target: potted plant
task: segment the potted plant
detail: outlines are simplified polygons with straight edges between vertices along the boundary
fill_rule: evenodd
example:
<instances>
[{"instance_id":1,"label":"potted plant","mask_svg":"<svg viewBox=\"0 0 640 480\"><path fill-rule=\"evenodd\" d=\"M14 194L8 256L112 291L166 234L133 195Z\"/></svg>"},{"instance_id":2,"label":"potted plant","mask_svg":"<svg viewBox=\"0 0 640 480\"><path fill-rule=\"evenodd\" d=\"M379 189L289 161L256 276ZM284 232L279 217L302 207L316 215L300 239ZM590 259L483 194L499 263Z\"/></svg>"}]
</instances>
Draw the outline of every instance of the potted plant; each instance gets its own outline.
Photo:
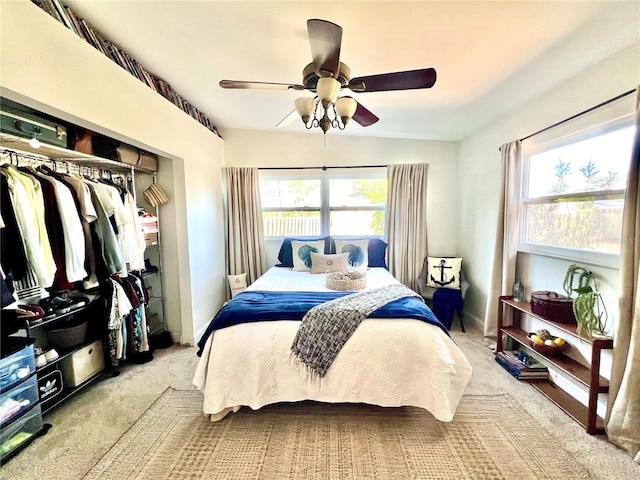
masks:
<instances>
[{"instance_id":1,"label":"potted plant","mask_svg":"<svg viewBox=\"0 0 640 480\"><path fill-rule=\"evenodd\" d=\"M600 294L597 289L597 285L593 272L574 264L568 268L564 281L563 288L570 298L574 292L578 295L573 300L573 310L577 324L577 332L579 335L584 331L589 338L595 336L607 336L605 331L608 315L605 305Z\"/></svg>"}]
</instances>

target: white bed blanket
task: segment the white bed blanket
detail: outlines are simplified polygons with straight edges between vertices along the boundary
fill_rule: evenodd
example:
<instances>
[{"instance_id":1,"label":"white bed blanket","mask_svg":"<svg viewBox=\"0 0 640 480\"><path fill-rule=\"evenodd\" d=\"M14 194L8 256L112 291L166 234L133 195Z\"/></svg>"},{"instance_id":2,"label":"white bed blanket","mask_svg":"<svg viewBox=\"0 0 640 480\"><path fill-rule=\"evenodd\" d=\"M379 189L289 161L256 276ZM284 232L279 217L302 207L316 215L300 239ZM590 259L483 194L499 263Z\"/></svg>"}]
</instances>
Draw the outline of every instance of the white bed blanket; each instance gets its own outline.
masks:
<instances>
[{"instance_id":1,"label":"white bed blanket","mask_svg":"<svg viewBox=\"0 0 640 480\"><path fill-rule=\"evenodd\" d=\"M324 378L316 384L304 378L291 362L290 348L299 325L299 321L273 321L242 324L215 331L208 339L192 381L204 394L203 411L216 421L230 412L246 406L256 409L271 403L310 400L329 402L360 402L388 407L403 406L414 406L426 409L441 421L451 421L471 375L471 366L458 347L439 327L411 319L365 319L340 352ZM274 267L249 288L253 290L274 290L315 291L327 290L324 286L324 276ZM398 282L384 269L368 269L368 289Z\"/></svg>"}]
</instances>

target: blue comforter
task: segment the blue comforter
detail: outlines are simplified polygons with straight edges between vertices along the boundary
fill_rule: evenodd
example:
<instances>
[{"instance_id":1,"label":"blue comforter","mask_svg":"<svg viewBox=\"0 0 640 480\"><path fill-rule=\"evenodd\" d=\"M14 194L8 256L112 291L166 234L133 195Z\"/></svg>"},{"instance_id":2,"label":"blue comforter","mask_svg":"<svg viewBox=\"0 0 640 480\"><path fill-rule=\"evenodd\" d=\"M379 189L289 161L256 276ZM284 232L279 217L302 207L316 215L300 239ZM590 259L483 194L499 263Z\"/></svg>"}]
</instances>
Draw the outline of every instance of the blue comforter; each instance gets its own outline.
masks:
<instances>
[{"instance_id":1,"label":"blue comforter","mask_svg":"<svg viewBox=\"0 0 640 480\"><path fill-rule=\"evenodd\" d=\"M239 294L222 307L210 323L206 331L198 343L199 349L197 355L201 356L206 341L213 331L239 324L265 321L282 320L302 320L307 311L319 304L353 293L354 292L288 292L266 291L246 291ZM407 297L392 302L371 313L368 318L409 318L418 320L438 326L448 335L448 331L423 301L420 297Z\"/></svg>"}]
</instances>

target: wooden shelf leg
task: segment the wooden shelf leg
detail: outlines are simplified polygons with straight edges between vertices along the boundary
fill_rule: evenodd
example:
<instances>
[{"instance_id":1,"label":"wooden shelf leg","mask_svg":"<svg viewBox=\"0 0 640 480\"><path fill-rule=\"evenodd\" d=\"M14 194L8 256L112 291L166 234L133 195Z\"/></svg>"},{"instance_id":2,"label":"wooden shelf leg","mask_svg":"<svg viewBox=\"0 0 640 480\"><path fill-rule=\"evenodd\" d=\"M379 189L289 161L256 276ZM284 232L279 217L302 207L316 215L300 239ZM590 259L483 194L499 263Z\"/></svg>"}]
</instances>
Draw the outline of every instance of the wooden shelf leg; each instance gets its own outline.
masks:
<instances>
[{"instance_id":1,"label":"wooden shelf leg","mask_svg":"<svg viewBox=\"0 0 640 480\"><path fill-rule=\"evenodd\" d=\"M496 352L499 352L503 350L503 344L502 346L503 341L502 337L503 335L502 331L504 316L503 318L504 312L504 308L503 297L500 296L498 299L498 318L497 331L496 348Z\"/></svg>"},{"instance_id":2,"label":"wooden shelf leg","mask_svg":"<svg viewBox=\"0 0 640 480\"><path fill-rule=\"evenodd\" d=\"M592 346L591 371L591 375L589 389L587 428L586 426L587 433L592 434L597 432L596 421L597 423L597 406L598 394L600 390L599 378L601 355L601 346L599 342L595 341Z\"/></svg>"}]
</instances>

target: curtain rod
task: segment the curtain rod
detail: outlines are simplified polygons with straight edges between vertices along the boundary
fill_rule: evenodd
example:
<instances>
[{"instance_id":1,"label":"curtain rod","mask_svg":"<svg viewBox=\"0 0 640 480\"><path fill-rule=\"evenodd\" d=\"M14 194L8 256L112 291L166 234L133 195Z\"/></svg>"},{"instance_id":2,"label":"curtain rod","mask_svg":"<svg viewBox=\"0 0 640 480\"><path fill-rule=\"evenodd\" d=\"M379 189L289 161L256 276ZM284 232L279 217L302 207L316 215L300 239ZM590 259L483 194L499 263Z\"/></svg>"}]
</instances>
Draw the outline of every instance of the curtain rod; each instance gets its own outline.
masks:
<instances>
[{"instance_id":1,"label":"curtain rod","mask_svg":"<svg viewBox=\"0 0 640 480\"><path fill-rule=\"evenodd\" d=\"M259 167L258 170L293 170L316 169L322 169L324 172L328 169L338 169L361 168L386 168L388 165L367 165L357 166L323 166L311 167L307 166L287 167Z\"/></svg>"},{"instance_id":2,"label":"curtain rod","mask_svg":"<svg viewBox=\"0 0 640 480\"><path fill-rule=\"evenodd\" d=\"M588 109L574 115L542 129L520 139L520 141L523 141L546 131L565 123L590 112L596 109L604 106L615 101L633 93L637 90L633 89L615 97L605 101Z\"/></svg>"}]
</instances>

